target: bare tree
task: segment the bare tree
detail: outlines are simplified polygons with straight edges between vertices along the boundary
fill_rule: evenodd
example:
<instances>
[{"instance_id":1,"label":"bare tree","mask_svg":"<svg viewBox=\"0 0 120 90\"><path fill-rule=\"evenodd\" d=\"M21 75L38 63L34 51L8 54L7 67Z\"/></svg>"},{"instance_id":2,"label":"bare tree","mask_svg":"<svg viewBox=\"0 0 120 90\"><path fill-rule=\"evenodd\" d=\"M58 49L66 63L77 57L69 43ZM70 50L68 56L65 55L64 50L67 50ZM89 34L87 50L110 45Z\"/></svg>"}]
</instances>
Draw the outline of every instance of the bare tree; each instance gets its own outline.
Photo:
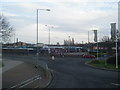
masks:
<instances>
[{"instance_id":1,"label":"bare tree","mask_svg":"<svg viewBox=\"0 0 120 90\"><path fill-rule=\"evenodd\" d=\"M101 40L101 42L109 42L110 40L109 36L103 36Z\"/></svg>"},{"instance_id":2,"label":"bare tree","mask_svg":"<svg viewBox=\"0 0 120 90\"><path fill-rule=\"evenodd\" d=\"M10 41L11 38L13 34L11 33L14 31L13 27L12 27L7 19L8 18L6 18L2 15L0 15L0 30L1 38L0 38L2 42L6 42Z\"/></svg>"}]
</instances>

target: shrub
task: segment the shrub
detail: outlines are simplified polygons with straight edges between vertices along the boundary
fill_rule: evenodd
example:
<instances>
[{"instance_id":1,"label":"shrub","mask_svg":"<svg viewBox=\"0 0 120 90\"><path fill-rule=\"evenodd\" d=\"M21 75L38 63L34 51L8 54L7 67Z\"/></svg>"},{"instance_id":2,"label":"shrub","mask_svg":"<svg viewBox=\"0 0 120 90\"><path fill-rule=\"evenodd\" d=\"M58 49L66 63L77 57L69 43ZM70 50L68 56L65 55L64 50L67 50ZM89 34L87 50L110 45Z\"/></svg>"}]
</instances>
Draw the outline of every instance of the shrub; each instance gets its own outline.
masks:
<instances>
[{"instance_id":1,"label":"shrub","mask_svg":"<svg viewBox=\"0 0 120 90\"><path fill-rule=\"evenodd\" d=\"M100 62L97 60L92 60L91 63L98 64Z\"/></svg>"},{"instance_id":2,"label":"shrub","mask_svg":"<svg viewBox=\"0 0 120 90\"><path fill-rule=\"evenodd\" d=\"M99 57L103 56L104 53L103 52L99 52L98 54L98 58ZM89 54L95 55L97 58L97 52L89 52Z\"/></svg>"},{"instance_id":3,"label":"shrub","mask_svg":"<svg viewBox=\"0 0 120 90\"><path fill-rule=\"evenodd\" d=\"M108 60L107 58L107 63L112 64L114 64L115 66L116 62L116 56L114 56L110 57ZM120 65L120 60L119 62L120 57L120 53L118 56L118 65Z\"/></svg>"}]
</instances>

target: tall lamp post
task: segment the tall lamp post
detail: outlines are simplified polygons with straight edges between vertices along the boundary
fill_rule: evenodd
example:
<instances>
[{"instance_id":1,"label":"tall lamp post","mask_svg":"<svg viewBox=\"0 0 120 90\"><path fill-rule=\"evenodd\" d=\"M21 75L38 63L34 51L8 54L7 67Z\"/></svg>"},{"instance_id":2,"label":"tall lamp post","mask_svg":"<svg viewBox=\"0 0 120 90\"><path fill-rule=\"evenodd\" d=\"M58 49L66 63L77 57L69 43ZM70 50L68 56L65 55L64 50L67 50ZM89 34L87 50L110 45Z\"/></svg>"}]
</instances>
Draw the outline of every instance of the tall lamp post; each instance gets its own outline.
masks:
<instances>
[{"instance_id":1,"label":"tall lamp post","mask_svg":"<svg viewBox=\"0 0 120 90\"><path fill-rule=\"evenodd\" d=\"M38 61L39 50L38 49L38 25L39 21L38 23L39 10L51 11L49 10L51 9L37 9L37 27L36 40L37 50L36 54L37 56L37 61ZM37 62L36 63L36 68L37 66Z\"/></svg>"},{"instance_id":2,"label":"tall lamp post","mask_svg":"<svg viewBox=\"0 0 120 90\"><path fill-rule=\"evenodd\" d=\"M50 28L55 28L52 26L44 25L47 26L49 30L48 41L48 45L52 44L50 42Z\"/></svg>"},{"instance_id":3,"label":"tall lamp post","mask_svg":"<svg viewBox=\"0 0 120 90\"><path fill-rule=\"evenodd\" d=\"M88 31L88 45L89 43L89 32L91 31Z\"/></svg>"},{"instance_id":4,"label":"tall lamp post","mask_svg":"<svg viewBox=\"0 0 120 90\"><path fill-rule=\"evenodd\" d=\"M118 46L117 41L118 43L118 38L119 34L118 36L119 33L116 29L116 68L118 68Z\"/></svg>"},{"instance_id":5,"label":"tall lamp post","mask_svg":"<svg viewBox=\"0 0 120 90\"><path fill-rule=\"evenodd\" d=\"M49 30L48 41L48 45L49 45L50 45L50 28L55 28L53 26L45 25L46 26L47 26ZM49 47L48 53L50 54L51 52L50 47L48 46Z\"/></svg>"},{"instance_id":6,"label":"tall lamp post","mask_svg":"<svg viewBox=\"0 0 120 90\"><path fill-rule=\"evenodd\" d=\"M88 54L90 50L89 47L90 49L89 45L90 47L89 42L90 44L89 35L90 31L88 31Z\"/></svg>"}]
</instances>

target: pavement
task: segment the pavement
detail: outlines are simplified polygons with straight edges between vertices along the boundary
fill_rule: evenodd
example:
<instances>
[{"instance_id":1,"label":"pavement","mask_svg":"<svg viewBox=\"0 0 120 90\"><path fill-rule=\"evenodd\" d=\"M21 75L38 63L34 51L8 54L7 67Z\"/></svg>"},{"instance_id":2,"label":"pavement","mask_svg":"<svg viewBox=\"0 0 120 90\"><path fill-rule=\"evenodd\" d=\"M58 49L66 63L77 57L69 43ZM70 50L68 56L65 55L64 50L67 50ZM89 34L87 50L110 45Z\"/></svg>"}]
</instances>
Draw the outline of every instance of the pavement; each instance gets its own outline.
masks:
<instances>
[{"instance_id":1,"label":"pavement","mask_svg":"<svg viewBox=\"0 0 120 90\"><path fill-rule=\"evenodd\" d=\"M44 69L39 66L36 68L35 69L35 65L32 63L20 61L7 60L3 60L3 62L5 65L2 69L2 87L3 89L18 88L45 88L47 85L48 87L48 85L52 79L51 75L49 71L45 71Z\"/></svg>"},{"instance_id":2,"label":"pavement","mask_svg":"<svg viewBox=\"0 0 120 90\"><path fill-rule=\"evenodd\" d=\"M18 61L7 60L3 60L2 62L6 65L2 68L2 73L11 69L23 63L24 62Z\"/></svg>"}]
</instances>

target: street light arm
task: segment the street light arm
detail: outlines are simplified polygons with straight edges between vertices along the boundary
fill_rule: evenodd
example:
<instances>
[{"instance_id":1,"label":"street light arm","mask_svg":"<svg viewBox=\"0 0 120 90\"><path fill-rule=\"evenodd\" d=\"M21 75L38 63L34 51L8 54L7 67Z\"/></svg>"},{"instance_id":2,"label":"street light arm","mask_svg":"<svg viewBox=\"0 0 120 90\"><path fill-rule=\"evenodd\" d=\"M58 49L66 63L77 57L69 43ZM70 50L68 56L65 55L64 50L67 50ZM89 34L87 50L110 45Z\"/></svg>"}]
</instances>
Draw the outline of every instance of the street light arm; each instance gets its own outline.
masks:
<instances>
[{"instance_id":1,"label":"street light arm","mask_svg":"<svg viewBox=\"0 0 120 90\"><path fill-rule=\"evenodd\" d=\"M36 10L41 10L52 11L50 9L38 9Z\"/></svg>"},{"instance_id":2,"label":"street light arm","mask_svg":"<svg viewBox=\"0 0 120 90\"><path fill-rule=\"evenodd\" d=\"M54 28L54 26L46 25L45 26L49 28Z\"/></svg>"}]
</instances>

